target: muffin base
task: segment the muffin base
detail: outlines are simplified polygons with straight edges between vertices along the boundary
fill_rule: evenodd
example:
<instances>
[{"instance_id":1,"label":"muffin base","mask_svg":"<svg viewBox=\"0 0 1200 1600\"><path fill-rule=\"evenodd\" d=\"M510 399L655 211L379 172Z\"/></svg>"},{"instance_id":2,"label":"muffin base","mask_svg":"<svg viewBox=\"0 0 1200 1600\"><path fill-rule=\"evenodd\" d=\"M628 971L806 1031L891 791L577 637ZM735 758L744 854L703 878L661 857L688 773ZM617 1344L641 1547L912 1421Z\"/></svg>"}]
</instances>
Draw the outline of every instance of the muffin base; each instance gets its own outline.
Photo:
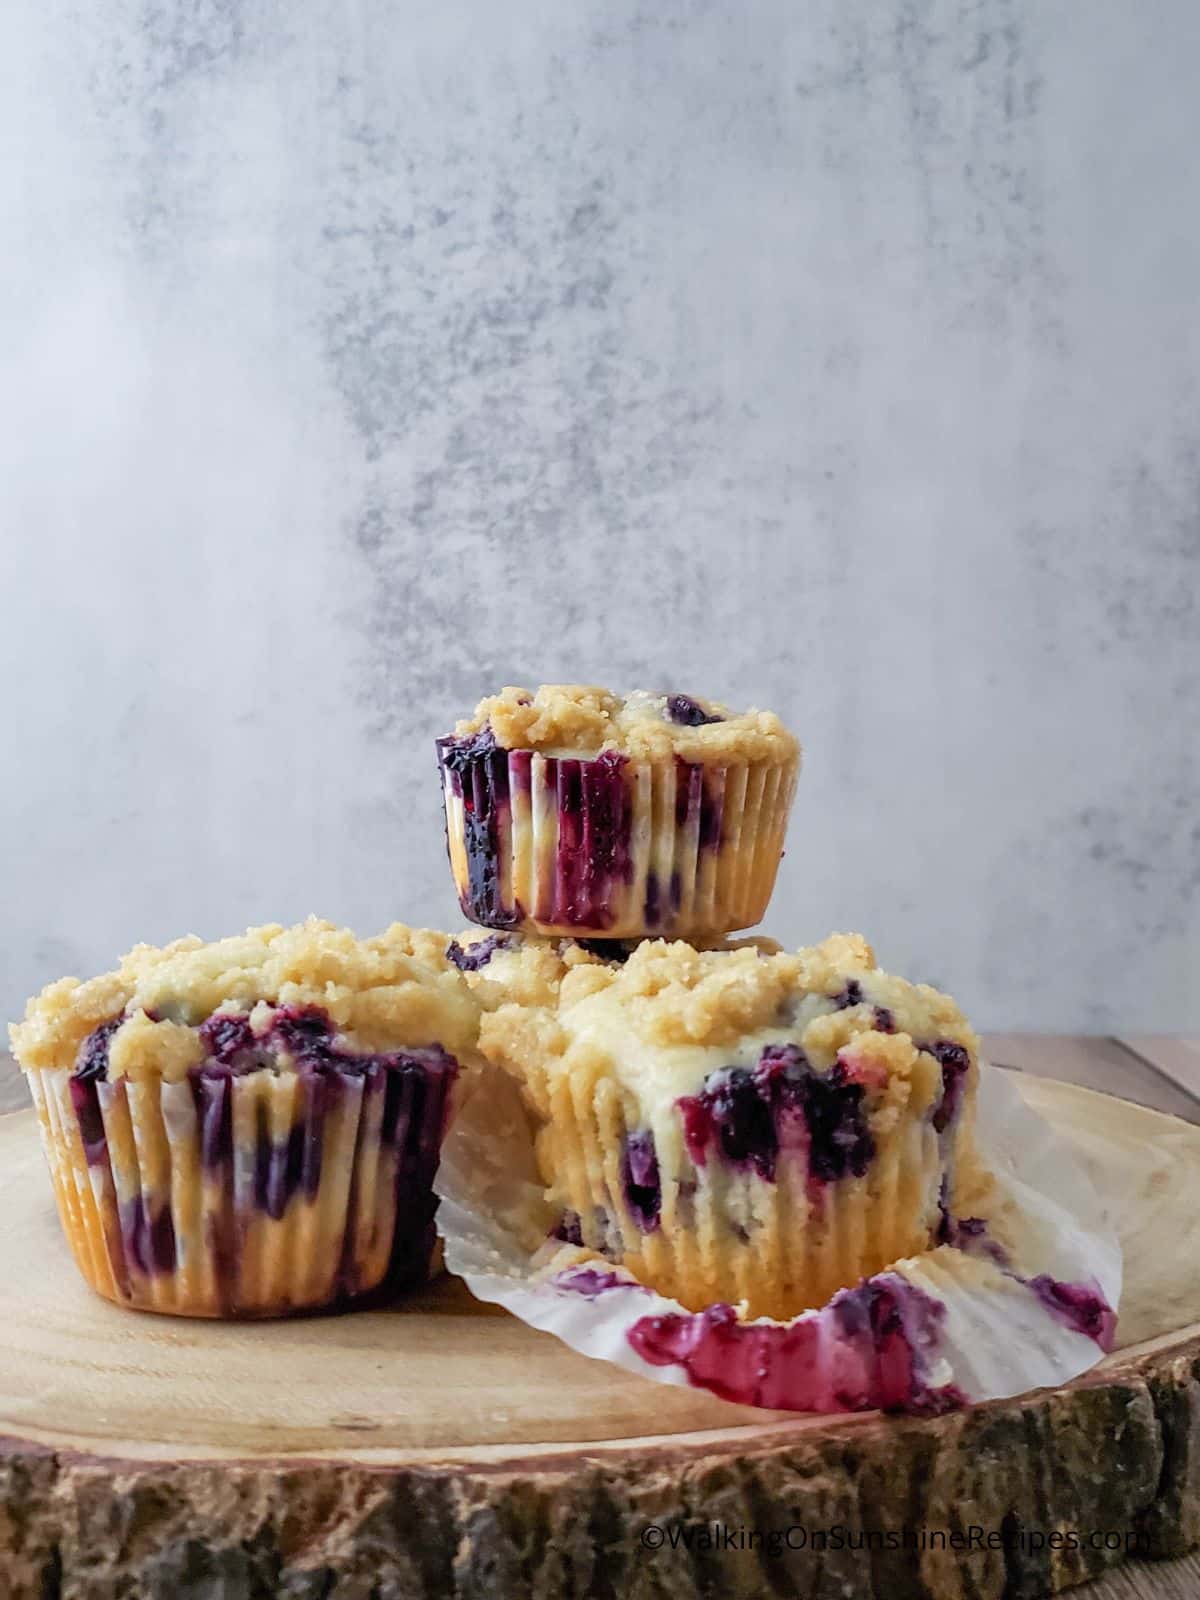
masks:
<instances>
[{"instance_id":1,"label":"muffin base","mask_svg":"<svg viewBox=\"0 0 1200 1600\"><path fill-rule=\"evenodd\" d=\"M436 1199L431 1190L457 1064L439 1051L406 1054L403 1066L317 1073L204 1069L177 1083L85 1080L59 1072L28 1072L61 1221L80 1272L95 1291L120 1306L192 1317L270 1317L325 1309L398 1291L427 1277L434 1266Z\"/></svg>"},{"instance_id":2,"label":"muffin base","mask_svg":"<svg viewBox=\"0 0 1200 1600\"><path fill-rule=\"evenodd\" d=\"M541 935L610 938L714 936L752 926L763 918L774 886L798 771L798 761L720 764L637 762L611 751L589 761L501 749L485 736L469 741L439 740L449 859L464 915L483 926L524 929Z\"/></svg>"},{"instance_id":3,"label":"muffin base","mask_svg":"<svg viewBox=\"0 0 1200 1600\"><path fill-rule=\"evenodd\" d=\"M685 1155L680 1115L674 1106L659 1120L635 1130L628 1125L624 1098L611 1079L592 1084L564 1078L553 1085L548 1120L537 1134L538 1159L551 1202L573 1218L565 1236L621 1266L662 1295L696 1311L719 1300L746 1302L750 1315L786 1318L824 1303L834 1294L894 1261L933 1247L941 1218L939 1202L947 1172L946 1147L926 1117L906 1117L878 1136L866 1172L826 1181L812 1179L803 1142L781 1149L773 1176L764 1179L749 1163L734 1164L714 1151L700 1169ZM631 1194L628 1151L638 1139L654 1152L660 1210L648 1219Z\"/></svg>"}]
</instances>

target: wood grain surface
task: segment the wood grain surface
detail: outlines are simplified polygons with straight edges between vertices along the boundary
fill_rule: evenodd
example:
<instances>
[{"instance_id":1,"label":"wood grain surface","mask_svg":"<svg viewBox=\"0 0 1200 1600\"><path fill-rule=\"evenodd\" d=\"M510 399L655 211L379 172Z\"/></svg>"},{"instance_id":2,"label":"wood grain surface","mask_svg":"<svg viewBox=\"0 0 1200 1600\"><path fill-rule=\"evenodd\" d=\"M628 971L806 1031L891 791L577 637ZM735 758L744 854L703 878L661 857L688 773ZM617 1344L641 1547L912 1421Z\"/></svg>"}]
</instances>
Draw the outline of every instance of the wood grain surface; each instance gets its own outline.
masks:
<instances>
[{"instance_id":1,"label":"wood grain surface","mask_svg":"<svg viewBox=\"0 0 1200 1600\"><path fill-rule=\"evenodd\" d=\"M1195 1042L1172 1039L1064 1039L1022 1035L997 1035L985 1042L991 1060L1037 1074L1076 1082L1194 1122L1200 1122L1200 1049ZM1200 1594L1200 1553L1172 1561L1151 1563L1134 1560L1071 1592L1085 1600L1192 1600ZM0 1111L18 1108L29 1102L22 1082L9 1062L0 1059ZM652 1395L655 1427L669 1426L669 1397L681 1392L657 1388ZM168 1347L177 1337L166 1329L187 1329L185 1324L150 1324L164 1329L163 1341ZM452 1288L440 1291L452 1300L459 1291ZM712 1402L719 1412L740 1410ZM203 1593L217 1595L223 1590L209 1586ZM589 1372L604 1370L595 1364L588 1364ZM0 1571L0 1594L4 1593L4 1576ZM186 1344L187 1332L178 1335Z\"/></svg>"}]
</instances>

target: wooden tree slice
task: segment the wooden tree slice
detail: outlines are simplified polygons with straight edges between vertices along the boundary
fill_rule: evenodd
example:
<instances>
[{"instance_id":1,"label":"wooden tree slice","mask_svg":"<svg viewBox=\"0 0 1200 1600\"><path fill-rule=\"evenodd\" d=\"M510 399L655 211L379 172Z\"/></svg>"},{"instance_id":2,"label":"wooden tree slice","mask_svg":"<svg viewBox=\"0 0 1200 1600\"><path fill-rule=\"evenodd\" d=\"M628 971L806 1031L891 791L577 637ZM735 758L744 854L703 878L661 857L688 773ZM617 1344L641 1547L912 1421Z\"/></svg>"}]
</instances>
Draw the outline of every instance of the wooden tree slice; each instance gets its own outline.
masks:
<instances>
[{"instance_id":1,"label":"wooden tree slice","mask_svg":"<svg viewBox=\"0 0 1200 1600\"><path fill-rule=\"evenodd\" d=\"M0 1121L0 1596L357 1600L453 1595L475 1600L744 1595L1010 1600L1063 1588L1125 1558L1134 1540L1143 1554L1177 1554L1200 1541L1200 1130L1150 1111L1059 1083L1021 1079L1027 1098L1075 1138L1121 1215L1127 1263L1118 1352L1074 1384L933 1419L794 1416L729 1405L703 1392L657 1385L582 1357L445 1280L400 1310L262 1324L190 1322L121 1311L94 1297L78 1279L59 1231L31 1112Z\"/></svg>"}]
</instances>

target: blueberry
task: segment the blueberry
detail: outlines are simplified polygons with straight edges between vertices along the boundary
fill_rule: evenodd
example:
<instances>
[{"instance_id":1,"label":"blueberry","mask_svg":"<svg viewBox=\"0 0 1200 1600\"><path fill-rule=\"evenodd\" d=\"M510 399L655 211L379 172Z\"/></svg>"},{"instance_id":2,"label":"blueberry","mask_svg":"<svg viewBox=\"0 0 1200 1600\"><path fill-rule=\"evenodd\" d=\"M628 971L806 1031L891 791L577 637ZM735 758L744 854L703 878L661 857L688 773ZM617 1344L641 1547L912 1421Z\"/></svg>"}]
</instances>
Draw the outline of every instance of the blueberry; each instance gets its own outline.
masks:
<instances>
[{"instance_id":1,"label":"blueberry","mask_svg":"<svg viewBox=\"0 0 1200 1600\"><path fill-rule=\"evenodd\" d=\"M862 1176L873 1158L875 1145L867 1124L863 1084L849 1080L841 1063L836 1063L827 1075L811 1073L798 1080L792 1091L802 1110L809 1134L809 1169L813 1176L824 1181L833 1181L849 1175Z\"/></svg>"},{"instance_id":2,"label":"blueberry","mask_svg":"<svg viewBox=\"0 0 1200 1600\"><path fill-rule=\"evenodd\" d=\"M687 1147L697 1165L704 1165L709 1144L716 1144L726 1160L735 1165L750 1165L764 1180L773 1181L779 1147L779 1121L785 1113L801 1117L807 1130L809 1175L824 1182L864 1173L874 1154L874 1143L867 1124L864 1087L850 1079L839 1062L826 1074L815 1073L796 1045L768 1046L754 1069L727 1068L710 1075L700 1093L678 1101Z\"/></svg>"},{"instance_id":3,"label":"blueberry","mask_svg":"<svg viewBox=\"0 0 1200 1600\"><path fill-rule=\"evenodd\" d=\"M239 1054L252 1048L255 1043L248 1016L226 1013L214 1013L199 1027L199 1034L210 1056L217 1061L226 1064L231 1064Z\"/></svg>"},{"instance_id":4,"label":"blueberry","mask_svg":"<svg viewBox=\"0 0 1200 1600\"><path fill-rule=\"evenodd\" d=\"M724 720L721 716L705 712L702 706L692 697L681 694L668 696L666 706L667 716L670 721L683 726L699 726L715 723Z\"/></svg>"},{"instance_id":5,"label":"blueberry","mask_svg":"<svg viewBox=\"0 0 1200 1600\"><path fill-rule=\"evenodd\" d=\"M967 1050L959 1043L947 1040L940 1040L930 1043L921 1043L918 1048L932 1055L942 1065L943 1091L942 1101L933 1116L933 1125L939 1133L945 1130L956 1114L961 1103L966 1077L969 1070L970 1060Z\"/></svg>"},{"instance_id":6,"label":"blueberry","mask_svg":"<svg viewBox=\"0 0 1200 1600\"><path fill-rule=\"evenodd\" d=\"M582 1247L584 1243L582 1234L581 1221L578 1215L572 1211L565 1211L551 1233L552 1238L575 1246Z\"/></svg>"},{"instance_id":7,"label":"blueberry","mask_svg":"<svg viewBox=\"0 0 1200 1600\"><path fill-rule=\"evenodd\" d=\"M75 1078L82 1082L107 1080L110 1040L122 1024L123 1018L119 1016L108 1020L98 1026L84 1039L78 1051L74 1073Z\"/></svg>"},{"instance_id":8,"label":"blueberry","mask_svg":"<svg viewBox=\"0 0 1200 1600\"><path fill-rule=\"evenodd\" d=\"M464 972L478 971L489 963L494 953L515 947L511 935L495 934L471 945L464 946L456 939L450 939L445 953L449 961Z\"/></svg>"},{"instance_id":9,"label":"blueberry","mask_svg":"<svg viewBox=\"0 0 1200 1600\"><path fill-rule=\"evenodd\" d=\"M696 1164L703 1164L709 1143L716 1143L725 1159L735 1165L750 1164L760 1176L769 1181L774 1178L778 1144L778 1135L769 1100L765 1098L755 1072L749 1069L730 1067L709 1075L699 1095L680 1099L679 1104L684 1123L685 1140Z\"/></svg>"},{"instance_id":10,"label":"blueberry","mask_svg":"<svg viewBox=\"0 0 1200 1600\"><path fill-rule=\"evenodd\" d=\"M713 791L706 781L703 766L676 757L676 788L675 811L677 828L685 826L694 814L696 818L698 848L713 850L720 849L723 819L723 793Z\"/></svg>"},{"instance_id":11,"label":"blueberry","mask_svg":"<svg viewBox=\"0 0 1200 1600\"><path fill-rule=\"evenodd\" d=\"M324 1009L315 1005L279 1007L272 1022L270 1033L273 1042L301 1060L328 1061L334 1054L330 1043L334 1030L332 1019Z\"/></svg>"},{"instance_id":12,"label":"blueberry","mask_svg":"<svg viewBox=\"0 0 1200 1600\"><path fill-rule=\"evenodd\" d=\"M845 1009L860 1005L863 1001L863 992L859 980L849 979L839 995L834 998L835 1009Z\"/></svg>"}]
</instances>

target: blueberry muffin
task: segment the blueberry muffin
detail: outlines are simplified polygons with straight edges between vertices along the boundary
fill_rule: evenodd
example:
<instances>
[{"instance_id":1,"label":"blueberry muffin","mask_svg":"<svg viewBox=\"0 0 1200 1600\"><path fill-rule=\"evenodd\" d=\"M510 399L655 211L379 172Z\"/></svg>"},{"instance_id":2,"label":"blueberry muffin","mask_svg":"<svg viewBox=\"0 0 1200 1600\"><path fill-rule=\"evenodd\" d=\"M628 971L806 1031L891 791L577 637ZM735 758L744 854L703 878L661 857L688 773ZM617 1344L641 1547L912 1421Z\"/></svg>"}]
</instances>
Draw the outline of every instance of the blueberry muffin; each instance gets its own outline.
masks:
<instances>
[{"instance_id":1,"label":"blueberry muffin","mask_svg":"<svg viewBox=\"0 0 1200 1600\"><path fill-rule=\"evenodd\" d=\"M558 1235L627 1267L646 1285L696 1311L718 1302L743 1301L748 1316L792 1317L869 1275L940 1242L954 1204L959 1173L970 1171L978 1043L957 1008L945 995L882 973L862 938L836 935L816 947L789 954L751 946L701 952L682 942L647 941L622 963L577 963L564 973L549 1004L506 1003L484 1011L479 1039L484 1053L519 1079L538 1123L537 1156L548 1194L561 1218Z\"/></svg>"},{"instance_id":2,"label":"blueberry muffin","mask_svg":"<svg viewBox=\"0 0 1200 1600\"><path fill-rule=\"evenodd\" d=\"M799 765L799 745L770 712L735 712L685 696L634 692L622 698L594 686L549 685L535 691L506 687L438 743L450 861L463 912L474 922L495 929L618 940L669 935L696 940L755 925L764 914L775 880Z\"/></svg>"},{"instance_id":3,"label":"blueberry muffin","mask_svg":"<svg viewBox=\"0 0 1200 1600\"><path fill-rule=\"evenodd\" d=\"M62 979L29 1003L25 1020L11 1030L14 1051L31 1084L63 1227L84 1277L100 1294L125 1306L193 1316L266 1316L325 1307L424 1280L435 1246L433 1180L456 1073L473 1058L480 1008L461 972L444 959L445 937L396 926L364 942L328 923L311 920L298 927L265 926L209 945L190 937L159 949L139 945L113 973L84 982Z\"/></svg>"}]
</instances>

